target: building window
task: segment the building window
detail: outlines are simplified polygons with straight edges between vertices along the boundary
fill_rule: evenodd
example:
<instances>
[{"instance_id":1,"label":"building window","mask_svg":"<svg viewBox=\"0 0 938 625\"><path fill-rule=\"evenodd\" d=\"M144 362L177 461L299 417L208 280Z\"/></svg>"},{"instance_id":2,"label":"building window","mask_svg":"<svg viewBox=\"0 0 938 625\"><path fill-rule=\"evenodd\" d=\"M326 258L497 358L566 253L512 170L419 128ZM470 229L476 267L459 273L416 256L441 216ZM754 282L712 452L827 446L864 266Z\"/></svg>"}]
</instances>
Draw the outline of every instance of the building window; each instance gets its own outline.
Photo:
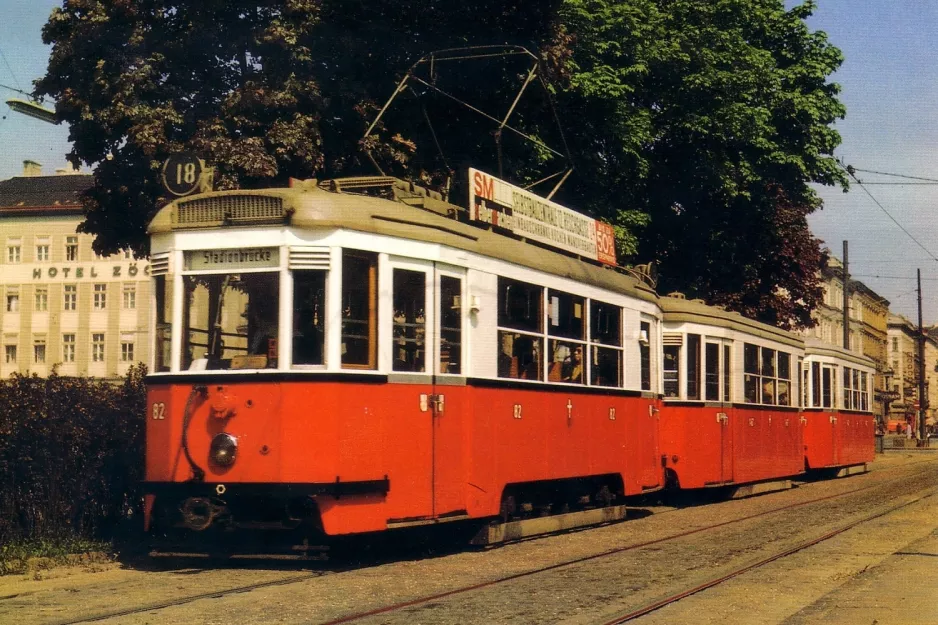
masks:
<instances>
[{"instance_id":1,"label":"building window","mask_svg":"<svg viewBox=\"0 0 938 625\"><path fill-rule=\"evenodd\" d=\"M8 287L6 297L6 312L15 313L19 312L19 308L20 304L19 299L19 287Z\"/></svg>"},{"instance_id":2,"label":"building window","mask_svg":"<svg viewBox=\"0 0 938 625\"><path fill-rule=\"evenodd\" d=\"M34 339L34 363L39 364L45 363L46 357L46 343L45 338L40 338L38 337Z\"/></svg>"},{"instance_id":3,"label":"building window","mask_svg":"<svg viewBox=\"0 0 938 625\"><path fill-rule=\"evenodd\" d=\"M48 262L50 259L50 237L46 236L36 237L36 262Z\"/></svg>"},{"instance_id":4,"label":"building window","mask_svg":"<svg viewBox=\"0 0 938 625\"><path fill-rule=\"evenodd\" d=\"M65 311L75 311L77 307L77 285L64 285L64 291L63 306Z\"/></svg>"},{"instance_id":5,"label":"building window","mask_svg":"<svg viewBox=\"0 0 938 625\"><path fill-rule=\"evenodd\" d=\"M95 310L102 310L106 308L106 304L107 284L95 284L94 289L93 306Z\"/></svg>"},{"instance_id":6,"label":"building window","mask_svg":"<svg viewBox=\"0 0 938 625\"><path fill-rule=\"evenodd\" d=\"M66 261L78 261L78 235L66 236L65 257Z\"/></svg>"},{"instance_id":7,"label":"building window","mask_svg":"<svg viewBox=\"0 0 938 625\"><path fill-rule=\"evenodd\" d=\"M892 350L897 352L899 348L898 343L898 338L893 336L892 341Z\"/></svg>"},{"instance_id":8,"label":"building window","mask_svg":"<svg viewBox=\"0 0 938 625\"><path fill-rule=\"evenodd\" d=\"M92 362L104 362L104 333L94 333L92 336Z\"/></svg>"},{"instance_id":9,"label":"building window","mask_svg":"<svg viewBox=\"0 0 938 625\"><path fill-rule=\"evenodd\" d=\"M75 361L75 334L64 334L63 337L62 360L66 363L70 363Z\"/></svg>"},{"instance_id":10,"label":"building window","mask_svg":"<svg viewBox=\"0 0 938 625\"><path fill-rule=\"evenodd\" d=\"M11 238L7 239L7 262L12 263L17 263L21 262L21 238L17 237L18 238Z\"/></svg>"},{"instance_id":11,"label":"building window","mask_svg":"<svg viewBox=\"0 0 938 625\"><path fill-rule=\"evenodd\" d=\"M123 309L136 309L136 284L128 284L123 286Z\"/></svg>"},{"instance_id":12,"label":"building window","mask_svg":"<svg viewBox=\"0 0 938 625\"><path fill-rule=\"evenodd\" d=\"M35 287L35 310L38 312L44 312L48 310L48 287Z\"/></svg>"},{"instance_id":13,"label":"building window","mask_svg":"<svg viewBox=\"0 0 938 625\"><path fill-rule=\"evenodd\" d=\"M126 339L122 337L121 344L121 362L134 362L134 342L130 339Z\"/></svg>"},{"instance_id":14,"label":"building window","mask_svg":"<svg viewBox=\"0 0 938 625\"><path fill-rule=\"evenodd\" d=\"M5 344L5 364L17 364L17 344Z\"/></svg>"}]
</instances>

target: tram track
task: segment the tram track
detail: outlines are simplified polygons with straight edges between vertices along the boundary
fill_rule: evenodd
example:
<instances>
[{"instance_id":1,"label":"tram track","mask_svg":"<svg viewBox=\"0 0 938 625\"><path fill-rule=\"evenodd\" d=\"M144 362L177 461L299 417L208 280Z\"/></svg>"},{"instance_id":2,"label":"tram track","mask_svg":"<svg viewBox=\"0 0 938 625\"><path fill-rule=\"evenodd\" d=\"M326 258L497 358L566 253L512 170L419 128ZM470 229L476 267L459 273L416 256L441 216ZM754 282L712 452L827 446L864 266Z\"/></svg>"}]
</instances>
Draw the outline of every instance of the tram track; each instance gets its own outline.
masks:
<instances>
[{"instance_id":1,"label":"tram track","mask_svg":"<svg viewBox=\"0 0 938 625\"><path fill-rule=\"evenodd\" d=\"M339 625L426 604L443 599L499 585L626 552L659 545L702 533L738 524L794 509L838 499L876 488L885 487L902 479L893 476L891 467L884 470L888 475L874 483L846 491L775 507L770 509L646 541L638 542L493 579L349 615L325 622L324 625ZM143 613L159 611L205 599L217 599L265 588L291 585L334 574L356 570L363 567L353 566L304 573L267 581L243 585L153 602L145 605L131 607L55 622L54 625L75 625L125 617ZM675 508L658 514L668 514L685 508ZM920 461L903 466L909 467L931 461ZM685 596L699 592L706 588L700 587Z\"/></svg>"}]
</instances>

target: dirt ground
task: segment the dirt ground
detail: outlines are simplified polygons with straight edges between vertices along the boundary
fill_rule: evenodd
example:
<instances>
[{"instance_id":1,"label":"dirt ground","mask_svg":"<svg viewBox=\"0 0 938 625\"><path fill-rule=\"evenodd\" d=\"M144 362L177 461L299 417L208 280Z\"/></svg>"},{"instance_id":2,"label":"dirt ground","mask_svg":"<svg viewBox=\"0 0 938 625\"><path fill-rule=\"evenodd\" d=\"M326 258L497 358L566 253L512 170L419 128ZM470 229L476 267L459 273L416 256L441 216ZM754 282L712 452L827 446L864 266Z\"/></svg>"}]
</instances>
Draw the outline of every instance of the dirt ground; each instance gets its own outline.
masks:
<instances>
[{"instance_id":1,"label":"dirt ground","mask_svg":"<svg viewBox=\"0 0 938 625\"><path fill-rule=\"evenodd\" d=\"M181 624L206 623L323 623L380 608L515 575L521 577L357 620L362 623L606 623L629 611L690 588L865 517L938 491L938 454L890 454L878 456L870 473L843 479L800 483L792 490L745 499L704 504L646 505L626 522L480 550L467 549L434 557L406 557L342 569L329 566L262 561L243 565L169 561L59 568L36 575L0 578L0 623L72 623L132 608L153 608L96 622ZM786 623L938 623L938 601L932 601L931 620L899 620L892 604L921 596L922 575L908 581L907 589L894 586L916 566L934 566L938 545L938 496L924 498L818 544L739 576L638 619L637 623ZM848 491L856 492L648 545L649 541ZM527 572L619 549L625 550L525 576ZM199 598L167 608L158 605L195 595ZM241 593L224 591L259 583L270 584ZM928 616L921 608L907 617Z\"/></svg>"}]
</instances>

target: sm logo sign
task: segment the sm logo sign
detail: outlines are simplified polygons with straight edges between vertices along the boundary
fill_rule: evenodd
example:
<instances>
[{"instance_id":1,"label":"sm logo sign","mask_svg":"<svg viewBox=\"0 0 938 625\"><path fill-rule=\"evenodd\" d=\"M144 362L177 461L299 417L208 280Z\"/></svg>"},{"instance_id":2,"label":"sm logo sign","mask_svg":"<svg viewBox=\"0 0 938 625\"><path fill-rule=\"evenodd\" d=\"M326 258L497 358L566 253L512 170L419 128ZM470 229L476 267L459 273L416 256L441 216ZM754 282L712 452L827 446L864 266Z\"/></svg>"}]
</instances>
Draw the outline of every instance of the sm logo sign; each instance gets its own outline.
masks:
<instances>
[{"instance_id":1,"label":"sm logo sign","mask_svg":"<svg viewBox=\"0 0 938 625\"><path fill-rule=\"evenodd\" d=\"M473 171L473 194L477 197L481 197L490 200L494 200L494 179L480 171Z\"/></svg>"}]
</instances>

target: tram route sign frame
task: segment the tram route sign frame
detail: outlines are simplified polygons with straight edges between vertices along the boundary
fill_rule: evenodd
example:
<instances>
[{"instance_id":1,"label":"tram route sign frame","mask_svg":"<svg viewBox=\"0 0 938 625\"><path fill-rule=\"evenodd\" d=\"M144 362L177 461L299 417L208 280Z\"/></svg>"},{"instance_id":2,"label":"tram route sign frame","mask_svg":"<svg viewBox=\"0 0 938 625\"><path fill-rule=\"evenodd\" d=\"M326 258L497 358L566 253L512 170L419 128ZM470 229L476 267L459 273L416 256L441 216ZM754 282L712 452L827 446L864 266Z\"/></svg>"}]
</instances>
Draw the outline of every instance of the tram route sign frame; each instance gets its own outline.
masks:
<instances>
[{"instance_id":1,"label":"tram route sign frame","mask_svg":"<svg viewBox=\"0 0 938 625\"><path fill-rule=\"evenodd\" d=\"M161 178L164 188L171 194L177 197L182 197L197 192L212 191L214 168L206 167L205 162L190 152L180 152L169 156L164 162L161 172Z\"/></svg>"},{"instance_id":2,"label":"tram route sign frame","mask_svg":"<svg viewBox=\"0 0 938 625\"><path fill-rule=\"evenodd\" d=\"M613 266L617 265L614 231L612 225L594 219L476 169L469 168L469 202L471 219L509 230L515 235Z\"/></svg>"}]
</instances>

